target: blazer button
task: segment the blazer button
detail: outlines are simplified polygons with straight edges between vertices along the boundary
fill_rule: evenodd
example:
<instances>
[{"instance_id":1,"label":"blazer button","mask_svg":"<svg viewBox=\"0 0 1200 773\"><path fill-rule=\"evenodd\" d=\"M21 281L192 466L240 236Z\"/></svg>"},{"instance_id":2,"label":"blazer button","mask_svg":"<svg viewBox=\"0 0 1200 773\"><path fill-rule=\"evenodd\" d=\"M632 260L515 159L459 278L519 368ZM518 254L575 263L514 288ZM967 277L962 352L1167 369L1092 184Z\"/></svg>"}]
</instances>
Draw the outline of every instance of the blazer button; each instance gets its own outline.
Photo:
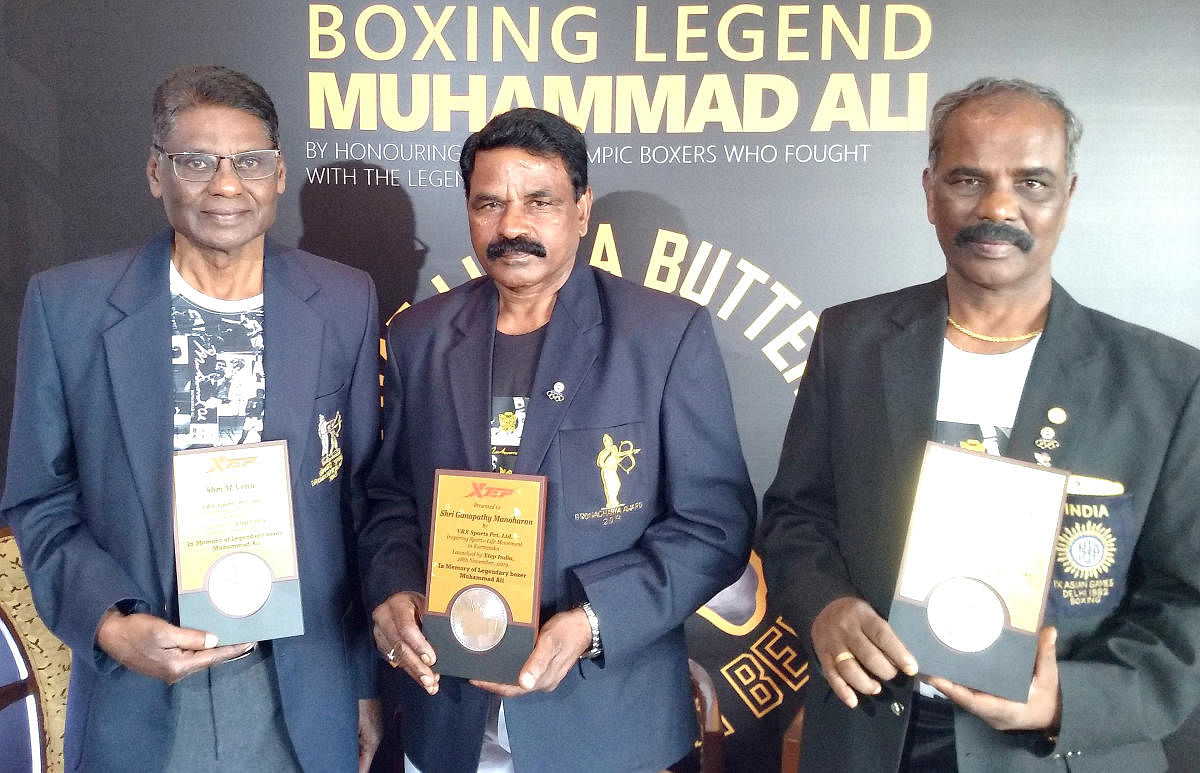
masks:
<instances>
[{"instance_id":1,"label":"blazer button","mask_svg":"<svg viewBox=\"0 0 1200 773\"><path fill-rule=\"evenodd\" d=\"M899 717L903 715L905 708L903 704L898 701L893 701L890 705L890 709L895 716Z\"/></svg>"}]
</instances>

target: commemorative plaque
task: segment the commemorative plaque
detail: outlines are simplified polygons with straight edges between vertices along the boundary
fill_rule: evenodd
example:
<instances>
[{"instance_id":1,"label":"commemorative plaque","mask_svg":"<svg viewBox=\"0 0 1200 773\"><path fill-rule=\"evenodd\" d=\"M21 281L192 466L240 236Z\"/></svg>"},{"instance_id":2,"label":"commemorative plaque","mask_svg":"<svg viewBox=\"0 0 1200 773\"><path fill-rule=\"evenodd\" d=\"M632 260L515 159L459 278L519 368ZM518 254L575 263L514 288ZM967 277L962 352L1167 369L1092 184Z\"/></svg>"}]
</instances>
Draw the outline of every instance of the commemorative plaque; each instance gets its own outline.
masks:
<instances>
[{"instance_id":1,"label":"commemorative plaque","mask_svg":"<svg viewBox=\"0 0 1200 773\"><path fill-rule=\"evenodd\" d=\"M1042 623L1068 478L1064 471L930 442L926 448L889 621L897 636L916 657L922 674L936 676L1008 699L1025 701L1032 673L1038 633Z\"/></svg>"},{"instance_id":2,"label":"commemorative plaque","mask_svg":"<svg viewBox=\"0 0 1200 773\"><path fill-rule=\"evenodd\" d=\"M182 451L175 452L173 483L175 548L180 626L212 632L223 645L303 634L303 626L286 440Z\"/></svg>"},{"instance_id":3,"label":"commemorative plaque","mask_svg":"<svg viewBox=\"0 0 1200 773\"><path fill-rule=\"evenodd\" d=\"M538 627L546 484L543 476L436 470L427 579L427 609L422 618L423 632L437 654L436 668L441 674L515 684L521 668L533 648Z\"/></svg>"}]
</instances>

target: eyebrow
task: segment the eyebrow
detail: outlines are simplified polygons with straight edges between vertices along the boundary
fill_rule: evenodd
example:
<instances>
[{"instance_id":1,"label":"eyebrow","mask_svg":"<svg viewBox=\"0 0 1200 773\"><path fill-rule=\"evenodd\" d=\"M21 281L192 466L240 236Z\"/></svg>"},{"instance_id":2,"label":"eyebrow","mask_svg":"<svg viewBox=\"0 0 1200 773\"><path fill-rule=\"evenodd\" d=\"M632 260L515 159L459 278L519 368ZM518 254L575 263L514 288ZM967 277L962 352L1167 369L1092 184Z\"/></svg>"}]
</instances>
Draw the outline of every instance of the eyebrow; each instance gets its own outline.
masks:
<instances>
[{"instance_id":1,"label":"eyebrow","mask_svg":"<svg viewBox=\"0 0 1200 773\"><path fill-rule=\"evenodd\" d=\"M475 202L502 202L507 200L504 195L482 191L471 196L470 201ZM521 196L521 200L527 200L541 198L554 198L555 194L551 189L545 188L541 188L526 193Z\"/></svg>"},{"instance_id":2,"label":"eyebrow","mask_svg":"<svg viewBox=\"0 0 1200 773\"><path fill-rule=\"evenodd\" d=\"M1023 168L1016 170L1015 176L1023 178L1044 178L1055 179L1059 176L1051 169L1044 166ZM976 167L964 166L959 166L949 170L947 176L964 175L976 177L989 177L988 173L984 170Z\"/></svg>"}]
</instances>

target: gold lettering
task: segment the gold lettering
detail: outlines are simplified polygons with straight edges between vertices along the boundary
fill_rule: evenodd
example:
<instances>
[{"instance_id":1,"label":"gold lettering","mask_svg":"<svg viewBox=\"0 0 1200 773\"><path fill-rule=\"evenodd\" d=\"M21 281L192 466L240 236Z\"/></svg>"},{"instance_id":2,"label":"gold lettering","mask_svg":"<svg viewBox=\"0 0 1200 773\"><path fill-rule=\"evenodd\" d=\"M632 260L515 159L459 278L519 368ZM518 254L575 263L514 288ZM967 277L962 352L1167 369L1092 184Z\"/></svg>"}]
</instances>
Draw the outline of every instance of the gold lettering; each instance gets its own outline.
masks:
<instances>
[{"instance_id":1,"label":"gold lettering","mask_svg":"<svg viewBox=\"0 0 1200 773\"><path fill-rule=\"evenodd\" d=\"M468 89L466 94L460 95L451 93L451 76L447 74L435 74L433 78L433 103L434 107L433 130L442 132L451 131L451 112L464 112L468 114L469 131L476 131L486 123L486 76L481 74L468 75Z\"/></svg>"},{"instance_id":2,"label":"gold lettering","mask_svg":"<svg viewBox=\"0 0 1200 773\"><path fill-rule=\"evenodd\" d=\"M777 132L789 126L797 114L799 105L799 95L795 84L786 76L775 74L746 74L744 81L743 110L743 130L747 132ZM764 101L763 96L767 90L775 94L778 104L776 111L770 116L763 116Z\"/></svg>"},{"instance_id":3,"label":"gold lettering","mask_svg":"<svg viewBox=\"0 0 1200 773\"><path fill-rule=\"evenodd\" d=\"M701 305L707 305L714 293L718 282L723 274L731 256L731 252L725 248L719 251L702 289L696 289L701 274L711 253L713 245L707 241L702 241L688 269L679 292L680 296L693 301Z\"/></svg>"},{"instance_id":4,"label":"gold lettering","mask_svg":"<svg viewBox=\"0 0 1200 773\"><path fill-rule=\"evenodd\" d=\"M708 56L706 51L694 52L689 50L688 41L692 39L701 39L705 37L705 30L701 28L694 28L689 26L690 16L708 13L708 5L680 5L677 9L676 54L676 61L706 61Z\"/></svg>"},{"instance_id":5,"label":"gold lettering","mask_svg":"<svg viewBox=\"0 0 1200 773\"><path fill-rule=\"evenodd\" d=\"M635 62L665 62L667 58L665 52L652 52L647 50L647 6L640 5L635 8Z\"/></svg>"},{"instance_id":6,"label":"gold lettering","mask_svg":"<svg viewBox=\"0 0 1200 773\"><path fill-rule=\"evenodd\" d=\"M529 6L528 11L528 36L522 36L521 31L507 9L502 6L493 7L492 28L492 58L494 62L503 62L503 34L506 29L510 38L520 51L526 62L538 62L538 37L540 10L539 6Z\"/></svg>"},{"instance_id":7,"label":"gold lettering","mask_svg":"<svg viewBox=\"0 0 1200 773\"><path fill-rule=\"evenodd\" d=\"M853 55L859 60L864 60L868 59L870 6L866 4L859 5L859 34L856 38L836 6L832 4L823 5L821 59L828 62L832 57L833 30L835 26Z\"/></svg>"},{"instance_id":8,"label":"gold lettering","mask_svg":"<svg viewBox=\"0 0 1200 773\"><path fill-rule=\"evenodd\" d=\"M722 305L719 309L716 316L722 320L728 320L736 308L741 302L752 284L765 284L769 277L768 273L745 259L740 259L735 266L742 274Z\"/></svg>"},{"instance_id":9,"label":"gold lettering","mask_svg":"<svg viewBox=\"0 0 1200 773\"><path fill-rule=\"evenodd\" d=\"M575 17L584 16L592 19L596 19L596 9L585 6L571 6L558 14L553 22L551 30L551 44L557 55L566 62L573 63L582 63L595 61L597 54L597 42L598 38L596 30L588 30L575 33L574 40L584 44L582 51L577 53L569 50L564 43L563 31L568 21Z\"/></svg>"},{"instance_id":10,"label":"gold lettering","mask_svg":"<svg viewBox=\"0 0 1200 773\"><path fill-rule=\"evenodd\" d=\"M720 122L723 130L727 132L738 132L742 131L737 105L730 86L728 75L721 73L708 73L703 76L684 128L684 132L691 133L703 131L709 122Z\"/></svg>"},{"instance_id":11,"label":"gold lettering","mask_svg":"<svg viewBox=\"0 0 1200 773\"><path fill-rule=\"evenodd\" d=\"M444 29L454 12L455 6L446 6L436 23L431 19L424 5L414 5L414 10L425 27L426 35L412 56L414 61L422 61L429 50L435 43L446 61L455 61L455 57L443 34Z\"/></svg>"},{"instance_id":12,"label":"gold lettering","mask_svg":"<svg viewBox=\"0 0 1200 773\"><path fill-rule=\"evenodd\" d=\"M775 625L770 628L752 645L751 649L793 692L799 690L808 680L808 663L800 651L800 645L793 632L789 636L785 636L785 629L781 629L782 618L778 618Z\"/></svg>"},{"instance_id":13,"label":"gold lettering","mask_svg":"<svg viewBox=\"0 0 1200 773\"><path fill-rule=\"evenodd\" d=\"M748 653L742 653L721 668L721 672L733 689L744 702L756 718L761 718L782 703L784 695L781 689L754 656Z\"/></svg>"},{"instance_id":14,"label":"gold lettering","mask_svg":"<svg viewBox=\"0 0 1200 773\"><path fill-rule=\"evenodd\" d=\"M341 97L335 72L309 72L309 126L313 129L325 129L327 109L332 128L345 130L353 128L353 119L356 112L359 116L358 129L372 131L377 129L378 110L377 105L377 76L372 73L351 73L348 77L344 101Z\"/></svg>"},{"instance_id":15,"label":"gold lettering","mask_svg":"<svg viewBox=\"0 0 1200 773\"><path fill-rule=\"evenodd\" d=\"M854 73L834 73L830 76L811 125L811 131L829 131L835 121L845 121L851 131L867 131L869 127L867 117L855 78Z\"/></svg>"},{"instance_id":16,"label":"gold lettering","mask_svg":"<svg viewBox=\"0 0 1200 773\"><path fill-rule=\"evenodd\" d=\"M809 51L793 51L790 46L790 40L798 38L806 38L808 34L807 27L791 27L791 16L808 15L810 10L808 5L780 5L778 11L777 59L781 62L788 61L807 61L809 57Z\"/></svg>"},{"instance_id":17,"label":"gold lettering","mask_svg":"<svg viewBox=\"0 0 1200 773\"><path fill-rule=\"evenodd\" d=\"M801 300L777 280L770 288L775 297L743 333L748 340L754 340L757 336L785 307L796 309L801 305Z\"/></svg>"},{"instance_id":18,"label":"gold lettering","mask_svg":"<svg viewBox=\"0 0 1200 773\"><path fill-rule=\"evenodd\" d=\"M576 101L572 82L570 76L548 76L544 77L544 95L543 106L549 112L560 113L565 120L583 130L588 129L589 117L592 118L592 130L596 133L611 133L612 129L613 103L613 76L589 75L585 77L578 101Z\"/></svg>"},{"instance_id":19,"label":"gold lettering","mask_svg":"<svg viewBox=\"0 0 1200 773\"><path fill-rule=\"evenodd\" d=\"M311 4L309 8L309 53L310 59L335 59L344 53L346 45L345 37L339 29L344 20L343 14L340 8L334 5L326 4ZM333 41L331 47L325 50L321 46L321 38L329 38ZM329 24L322 24L322 15L327 15L330 19Z\"/></svg>"},{"instance_id":20,"label":"gold lettering","mask_svg":"<svg viewBox=\"0 0 1200 773\"><path fill-rule=\"evenodd\" d=\"M733 61L746 62L759 60L763 58L764 32L760 29L752 29L742 32L742 38L750 43L749 49L739 50L733 47L730 37L730 28L733 22L738 16L745 15L763 16L763 6L742 3L732 7L722 15L718 23L717 36L718 46L727 58Z\"/></svg>"},{"instance_id":21,"label":"gold lettering","mask_svg":"<svg viewBox=\"0 0 1200 773\"><path fill-rule=\"evenodd\" d=\"M645 77L641 75L618 75L615 81L615 108L614 119L616 133L632 133L635 116L639 131L649 133L664 131L668 133L680 133L684 131L685 114L683 101L686 95L686 75L662 75L657 77L653 100L647 94ZM663 127L664 114L666 121Z\"/></svg>"},{"instance_id":22,"label":"gold lettering","mask_svg":"<svg viewBox=\"0 0 1200 773\"><path fill-rule=\"evenodd\" d=\"M901 60L914 58L926 50L931 40L932 23L929 14L919 6L904 4L888 4L885 9L884 60ZM902 13L915 19L918 29L916 41L907 49L901 50L896 47L897 27L896 21Z\"/></svg>"},{"instance_id":23,"label":"gold lettering","mask_svg":"<svg viewBox=\"0 0 1200 773\"><path fill-rule=\"evenodd\" d=\"M782 373L788 367L788 363L779 352L786 345L790 345L795 351L799 351L808 344L801 335L803 331L815 331L818 320L817 316L811 311L806 311L800 318L794 321L780 333L768 342L762 349L768 360ZM806 363L801 363L785 373L785 382L791 383L801 377Z\"/></svg>"},{"instance_id":24,"label":"gold lettering","mask_svg":"<svg viewBox=\"0 0 1200 773\"><path fill-rule=\"evenodd\" d=\"M406 37L406 27L403 17L397 9L389 5L381 4L375 4L367 7L358 17L355 24L355 43L362 55L369 59L376 61L385 61L395 58L403 48ZM380 15L384 16L391 20L393 27L393 41L390 47L381 51L374 49L367 40L366 33L367 24L375 17Z\"/></svg>"},{"instance_id":25,"label":"gold lettering","mask_svg":"<svg viewBox=\"0 0 1200 773\"><path fill-rule=\"evenodd\" d=\"M611 223L599 223L596 227L596 233L589 262L591 266L607 271L615 276L622 276L618 253L612 228Z\"/></svg>"},{"instance_id":26,"label":"gold lettering","mask_svg":"<svg viewBox=\"0 0 1200 773\"><path fill-rule=\"evenodd\" d=\"M688 237L683 234L660 228L658 230L643 283L647 287L669 293L673 293L678 285L681 264L688 246Z\"/></svg>"}]
</instances>

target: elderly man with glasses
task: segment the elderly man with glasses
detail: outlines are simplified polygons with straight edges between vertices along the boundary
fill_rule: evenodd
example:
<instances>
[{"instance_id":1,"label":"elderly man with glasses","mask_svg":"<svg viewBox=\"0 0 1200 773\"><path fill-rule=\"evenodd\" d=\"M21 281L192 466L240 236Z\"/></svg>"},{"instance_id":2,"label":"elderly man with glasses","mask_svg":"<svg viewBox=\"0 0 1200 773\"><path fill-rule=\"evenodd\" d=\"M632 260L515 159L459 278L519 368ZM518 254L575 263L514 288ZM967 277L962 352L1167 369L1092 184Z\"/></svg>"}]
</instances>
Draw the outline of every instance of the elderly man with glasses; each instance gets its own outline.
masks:
<instances>
[{"instance_id":1,"label":"elderly man with glasses","mask_svg":"<svg viewBox=\"0 0 1200 773\"><path fill-rule=\"evenodd\" d=\"M8 475L1 508L16 534L39 614L74 653L67 717L66 770L196 770L344 771L368 768L379 737L379 715L372 693L370 647L353 577L351 553L364 495L364 476L378 441L379 381L376 291L367 274L266 240L286 178L275 109L263 87L238 72L212 66L177 69L156 89L153 106L153 144L146 167L150 193L162 200L170 227L142 247L52 269L32 278L22 314ZM210 631L180 626L173 509L173 452L277 440L287 441L290 489L303 634L260 642L221 640Z\"/></svg>"}]
</instances>

